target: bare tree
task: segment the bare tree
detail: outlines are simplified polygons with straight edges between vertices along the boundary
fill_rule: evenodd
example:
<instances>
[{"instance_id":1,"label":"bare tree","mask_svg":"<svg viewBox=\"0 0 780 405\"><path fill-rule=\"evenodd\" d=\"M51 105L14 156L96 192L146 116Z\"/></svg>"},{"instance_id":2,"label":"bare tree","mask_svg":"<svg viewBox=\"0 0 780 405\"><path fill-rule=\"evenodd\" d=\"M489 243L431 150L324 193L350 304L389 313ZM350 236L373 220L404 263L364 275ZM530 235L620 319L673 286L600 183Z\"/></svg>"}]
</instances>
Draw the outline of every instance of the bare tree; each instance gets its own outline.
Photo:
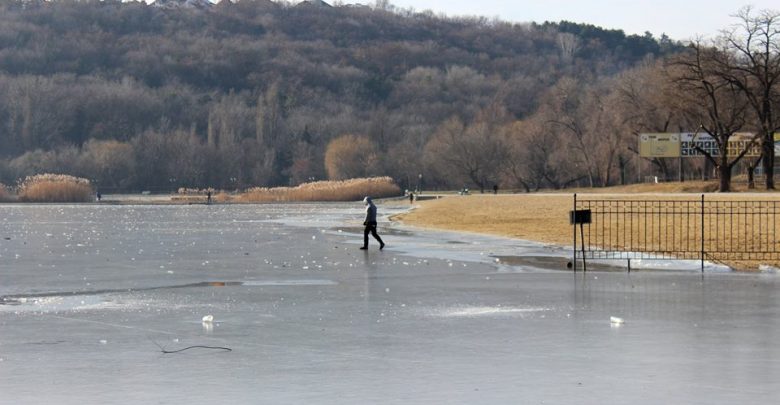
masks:
<instances>
[{"instance_id":1,"label":"bare tree","mask_svg":"<svg viewBox=\"0 0 780 405\"><path fill-rule=\"evenodd\" d=\"M728 143L731 136L742 129L748 121L749 103L743 92L735 83L725 79L719 73L717 60L724 57L721 50L703 45L699 42L693 42L690 51L674 60L671 67L672 78L679 89L679 107L694 121L700 122L700 131L711 135L718 147L718 153L714 154L697 146L696 149L701 153L719 170L719 191L724 192L730 191L732 169L747 152L749 147L744 148L737 156L730 157Z\"/></svg>"},{"instance_id":2,"label":"bare tree","mask_svg":"<svg viewBox=\"0 0 780 405\"><path fill-rule=\"evenodd\" d=\"M569 186L585 177L582 172L575 169L571 160L567 156L566 139L557 132L553 130L549 124L538 118L533 118L522 122L518 121L507 125L503 129L507 150L509 155L503 171L505 178L514 186L521 186L526 192L537 191L543 187L551 187L557 189Z\"/></svg>"},{"instance_id":3,"label":"bare tree","mask_svg":"<svg viewBox=\"0 0 780 405\"><path fill-rule=\"evenodd\" d=\"M529 134L528 123L517 121L507 125L502 128L502 132L507 148L508 155L507 162L504 166L502 173L506 183L513 187L520 186L527 192L538 188L542 178L533 171L530 160L534 155L529 153L529 144L533 141L529 139Z\"/></svg>"},{"instance_id":4,"label":"bare tree","mask_svg":"<svg viewBox=\"0 0 780 405\"><path fill-rule=\"evenodd\" d=\"M600 83L601 90L596 98L601 106L598 110L604 113L597 116L601 119L593 122L593 130L600 132L603 140L597 148L602 173L604 173L603 185L607 186L617 183L613 175L617 174L621 185L626 183L626 169L633 153L625 146L633 143L636 139L631 132L632 127L617 113L622 105L621 96L614 90L616 80L608 79Z\"/></svg>"},{"instance_id":5,"label":"bare tree","mask_svg":"<svg viewBox=\"0 0 780 405\"><path fill-rule=\"evenodd\" d=\"M776 102L780 97L780 11L763 10L754 15L751 7L747 6L739 10L735 16L740 22L733 27L723 31L720 41L721 52L715 55L716 73L743 93L755 115L762 142L762 159L767 189L774 189L774 162L775 158L774 141L774 133L780 129L780 113L776 108Z\"/></svg>"},{"instance_id":6,"label":"bare tree","mask_svg":"<svg viewBox=\"0 0 780 405\"><path fill-rule=\"evenodd\" d=\"M573 60L574 54L579 50L580 44L579 38L575 35L570 33L559 33L557 37L558 43L560 49L561 55L562 60L567 63L571 63Z\"/></svg>"},{"instance_id":7,"label":"bare tree","mask_svg":"<svg viewBox=\"0 0 780 405\"><path fill-rule=\"evenodd\" d=\"M128 181L131 179L135 164L132 145L112 140L105 141L93 140L87 142L82 148L82 166L91 178L96 181L98 187L104 188L105 187L115 190L119 190L128 186Z\"/></svg>"},{"instance_id":8,"label":"bare tree","mask_svg":"<svg viewBox=\"0 0 780 405\"><path fill-rule=\"evenodd\" d=\"M262 145L273 145L278 137L278 131L282 115L282 111L279 97L279 82L274 82L266 91L258 96L256 115L256 132L255 136L258 143Z\"/></svg>"},{"instance_id":9,"label":"bare tree","mask_svg":"<svg viewBox=\"0 0 780 405\"><path fill-rule=\"evenodd\" d=\"M426 155L433 161L439 163L440 173L453 175L464 176L484 191L490 181L496 181L507 157L507 150L502 138L498 134L497 128L502 124L503 113L493 111L495 107L484 110L472 125L465 125L457 118L452 118L441 125L426 146Z\"/></svg>"},{"instance_id":10,"label":"bare tree","mask_svg":"<svg viewBox=\"0 0 780 405\"><path fill-rule=\"evenodd\" d=\"M336 180L340 180L352 178L363 177L372 174L372 169L376 162L377 156L375 147L368 137L348 134L339 137L331 141L327 147L324 160L326 169L329 179Z\"/></svg>"},{"instance_id":11,"label":"bare tree","mask_svg":"<svg viewBox=\"0 0 780 405\"><path fill-rule=\"evenodd\" d=\"M646 132L657 133L664 133L680 125L683 118L679 109L675 108L671 100L677 97L676 90L665 73L663 65L655 62L650 62L619 75L614 85L614 95L618 102L613 106L612 110L633 137L627 144L627 149L635 155L639 155L638 145L639 135ZM647 160L660 171L663 178L669 180L671 176L671 167L669 158L642 158Z\"/></svg>"},{"instance_id":12,"label":"bare tree","mask_svg":"<svg viewBox=\"0 0 780 405\"><path fill-rule=\"evenodd\" d=\"M589 187L610 185L612 179L612 172L617 162L618 150L624 143L620 128L611 125L612 112L607 105L608 83L586 85L574 79L567 78L561 80L551 91L545 104L542 109L542 113L545 117L552 130L561 132L567 140L568 156L587 176Z\"/></svg>"}]
</instances>

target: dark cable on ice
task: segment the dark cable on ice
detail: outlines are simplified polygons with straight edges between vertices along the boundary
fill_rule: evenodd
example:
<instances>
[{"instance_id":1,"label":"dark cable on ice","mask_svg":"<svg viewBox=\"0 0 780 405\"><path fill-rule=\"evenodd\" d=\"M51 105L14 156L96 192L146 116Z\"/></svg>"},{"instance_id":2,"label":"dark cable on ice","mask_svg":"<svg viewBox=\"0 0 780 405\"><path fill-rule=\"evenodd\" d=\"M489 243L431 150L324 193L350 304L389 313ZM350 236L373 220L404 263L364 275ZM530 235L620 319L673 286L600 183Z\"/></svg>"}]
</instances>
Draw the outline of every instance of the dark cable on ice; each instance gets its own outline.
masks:
<instances>
[{"instance_id":1,"label":"dark cable on ice","mask_svg":"<svg viewBox=\"0 0 780 405\"><path fill-rule=\"evenodd\" d=\"M212 346L198 345L191 346L176 350L167 350L162 346L155 341L150 338L148 339L157 346L163 354L179 353L189 349L198 348L215 350L232 351L232 349L227 347Z\"/></svg>"}]
</instances>

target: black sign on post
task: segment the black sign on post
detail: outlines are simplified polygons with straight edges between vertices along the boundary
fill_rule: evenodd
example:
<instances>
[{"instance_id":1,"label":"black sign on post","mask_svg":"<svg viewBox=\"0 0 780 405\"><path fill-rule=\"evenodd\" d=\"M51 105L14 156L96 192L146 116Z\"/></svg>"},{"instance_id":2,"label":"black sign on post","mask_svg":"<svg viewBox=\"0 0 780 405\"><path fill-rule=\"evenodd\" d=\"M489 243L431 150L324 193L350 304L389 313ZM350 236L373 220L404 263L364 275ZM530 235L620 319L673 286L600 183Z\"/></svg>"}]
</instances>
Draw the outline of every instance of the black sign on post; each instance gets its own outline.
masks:
<instances>
[{"instance_id":1,"label":"black sign on post","mask_svg":"<svg viewBox=\"0 0 780 405\"><path fill-rule=\"evenodd\" d=\"M570 210L570 224L574 225L579 224L591 224L591 210L586 209L584 210Z\"/></svg>"},{"instance_id":2,"label":"black sign on post","mask_svg":"<svg viewBox=\"0 0 780 405\"><path fill-rule=\"evenodd\" d=\"M577 210L570 210L570 224L574 226L574 248L576 252L576 225L579 225L580 229L582 250L583 271L587 271L587 268L585 260L585 246L583 225L591 223L591 209ZM576 273L576 253L574 254L574 270ZM576 206L576 193L575 195L575 208Z\"/></svg>"}]
</instances>

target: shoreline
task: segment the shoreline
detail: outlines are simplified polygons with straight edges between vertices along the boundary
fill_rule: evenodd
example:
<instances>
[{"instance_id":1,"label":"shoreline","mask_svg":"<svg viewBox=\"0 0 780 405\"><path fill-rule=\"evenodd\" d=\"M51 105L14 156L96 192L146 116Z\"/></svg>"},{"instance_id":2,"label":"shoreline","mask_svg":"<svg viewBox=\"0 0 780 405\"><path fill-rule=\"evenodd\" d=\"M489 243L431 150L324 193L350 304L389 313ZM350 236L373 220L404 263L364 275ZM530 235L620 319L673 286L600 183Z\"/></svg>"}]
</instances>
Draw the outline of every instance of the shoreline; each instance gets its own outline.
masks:
<instances>
[{"instance_id":1,"label":"shoreline","mask_svg":"<svg viewBox=\"0 0 780 405\"><path fill-rule=\"evenodd\" d=\"M504 237L557 246L570 249L573 243L572 226L569 222L569 213L573 207L573 193L547 194L482 194L462 196L455 195L444 198L415 202L414 207L407 212L393 216L390 220L425 229L472 233L484 235ZM706 194L710 200L728 201L733 199L780 202L779 196L765 193L748 194L744 193L727 194L715 193L680 194L658 193L653 194L591 193L578 193L578 196L592 196L596 195L607 200L616 198L666 201L682 199L694 199L697 195ZM735 270L752 272L757 271L763 266L780 267L780 261L767 260L734 261L706 260L710 262L723 264Z\"/></svg>"}]
</instances>

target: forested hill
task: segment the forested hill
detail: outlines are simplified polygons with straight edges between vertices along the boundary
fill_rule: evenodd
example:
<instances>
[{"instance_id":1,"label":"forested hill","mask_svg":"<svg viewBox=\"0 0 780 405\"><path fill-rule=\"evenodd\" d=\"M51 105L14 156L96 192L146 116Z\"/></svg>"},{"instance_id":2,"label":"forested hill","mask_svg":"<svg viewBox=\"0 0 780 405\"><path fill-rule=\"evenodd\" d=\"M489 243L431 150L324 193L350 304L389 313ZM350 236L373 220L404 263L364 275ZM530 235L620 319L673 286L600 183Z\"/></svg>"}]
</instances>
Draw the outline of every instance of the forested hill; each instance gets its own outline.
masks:
<instances>
[{"instance_id":1,"label":"forested hill","mask_svg":"<svg viewBox=\"0 0 780 405\"><path fill-rule=\"evenodd\" d=\"M294 5L263 0L225 1L213 5L203 0L167 0L148 5L142 2L55 0L0 0L0 181L11 184L20 177L42 171L66 172L92 178L105 188L236 187L293 183L344 175L389 174L400 181L427 171L423 148L446 120L475 121L489 106L518 121L535 113L544 94L564 77L586 82L612 76L644 60L680 49L673 41L646 36L627 36L621 31L571 23L515 24L483 18L450 18L398 9L347 5L334 7L317 0ZM369 141L370 160L336 174L325 166L328 142L347 133ZM445 185L462 179L435 177L430 180Z\"/></svg>"}]
</instances>

